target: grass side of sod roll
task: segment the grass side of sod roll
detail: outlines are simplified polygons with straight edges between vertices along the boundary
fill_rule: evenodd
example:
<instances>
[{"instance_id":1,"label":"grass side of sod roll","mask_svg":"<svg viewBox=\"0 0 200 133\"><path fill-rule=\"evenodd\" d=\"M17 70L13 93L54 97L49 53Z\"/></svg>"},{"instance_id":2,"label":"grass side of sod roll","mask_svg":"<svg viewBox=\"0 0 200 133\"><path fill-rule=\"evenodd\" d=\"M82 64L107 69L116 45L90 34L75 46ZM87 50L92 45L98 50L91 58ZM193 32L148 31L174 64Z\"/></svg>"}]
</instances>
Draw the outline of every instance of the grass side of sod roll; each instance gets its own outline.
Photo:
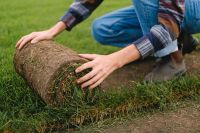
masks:
<instances>
[{"instance_id":1,"label":"grass side of sod roll","mask_svg":"<svg viewBox=\"0 0 200 133\"><path fill-rule=\"evenodd\" d=\"M138 110L148 108L162 108L167 107L168 103L180 100L185 97L194 97L199 94L200 77L196 76L186 77L176 80L163 83L155 84L133 83L133 85L126 87L127 91L123 91L123 88L111 91L107 93L96 93L95 97L98 97L98 100L94 100L92 103L88 103L87 100L79 103L71 103L70 108L53 108L47 107L43 101L39 98L15 72L12 61L15 50L15 42L23 35L36 31L47 29L57 22L69 6L69 4L74 0L62 0L56 1L42 0L19 0L15 1L7 0L5 1L1 0L0 9L1 9L0 16L0 102L0 132L6 131L19 132L45 131L46 130L66 128L70 123L75 125L78 124L86 124L110 117L122 115L126 115L126 113L133 113ZM120 2L110 1L105 1L89 19L78 26L70 33L65 32L56 39L56 41L81 53L92 53L107 54L118 50L118 48L100 45L94 41L91 35L91 25L93 20L98 17L113 10L131 5L131 1L117 0Z\"/></svg>"}]
</instances>

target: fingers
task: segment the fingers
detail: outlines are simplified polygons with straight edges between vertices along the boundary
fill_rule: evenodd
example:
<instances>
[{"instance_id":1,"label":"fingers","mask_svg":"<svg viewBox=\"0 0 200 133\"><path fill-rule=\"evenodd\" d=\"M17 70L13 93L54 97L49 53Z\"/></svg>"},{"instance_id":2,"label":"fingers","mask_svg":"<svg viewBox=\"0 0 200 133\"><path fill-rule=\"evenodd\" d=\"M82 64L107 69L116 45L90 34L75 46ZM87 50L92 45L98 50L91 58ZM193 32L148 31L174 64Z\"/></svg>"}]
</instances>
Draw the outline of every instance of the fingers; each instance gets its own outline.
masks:
<instances>
[{"instance_id":1,"label":"fingers","mask_svg":"<svg viewBox=\"0 0 200 133\"><path fill-rule=\"evenodd\" d=\"M97 69L93 70L84 76L77 80L78 85L79 84L85 82L90 79L94 77L99 71L98 69L96 70Z\"/></svg>"},{"instance_id":2,"label":"fingers","mask_svg":"<svg viewBox=\"0 0 200 133\"><path fill-rule=\"evenodd\" d=\"M94 54L79 54L80 57L90 60L94 60L98 55Z\"/></svg>"},{"instance_id":3,"label":"fingers","mask_svg":"<svg viewBox=\"0 0 200 133\"><path fill-rule=\"evenodd\" d=\"M91 90L100 85L104 80L107 76L108 75L104 75L104 76L97 81L97 82L89 86L90 91Z\"/></svg>"},{"instance_id":4,"label":"fingers","mask_svg":"<svg viewBox=\"0 0 200 133\"><path fill-rule=\"evenodd\" d=\"M31 43L37 43L43 39L41 37L37 37L33 39L32 39Z\"/></svg>"},{"instance_id":5,"label":"fingers","mask_svg":"<svg viewBox=\"0 0 200 133\"><path fill-rule=\"evenodd\" d=\"M91 90L98 86L114 71L114 68L111 68L110 70L105 73L98 74L100 75L98 76L97 76L92 79L90 79L92 80L87 82L89 83L85 83L85 86L83 83L84 87L90 86L89 87L90 91Z\"/></svg>"},{"instance_id":6,"label":"fingers","mask_svg":"<svg viewBox=\"0 0 200 133\"><path fill-rule=\"evenodd\" d=\"M23 40L25 38L23 37L17 42L16 47L17 49Z\"/></svg>"},{"instance_id":7,"label":"fingers","mask_svg":"<svg viewBox=\"0 0 200 133\"><path fill-rule=\"evenodd\" d=\"M96 83L103 75L104 74L100 73L99 74L93 77L93 78L86 82L81 85L81 88L84 88Z\"/></svg>"},{"instance_id":8,"label":"fingers","mask_svg":"<svg viewBox=\"0 0 200 133\"><path fill-rule=\"evenodd\" d=\"M30 37L27 37L24 39L22 41L19 45L18 49L20 50L21 49L25 46L24 45L31 41L33 37L32 36L28 36Z\"/></svg>"},{"instance_id":9,"label":"fingers","mask_svg":"<svg viewBox=\"0 0 200 133\"><path fill-rule=\"evenodd\" d=\"M36 34L34 33L32 33L23 37L17 42L16 47L16 48L20 50L21 49L25 46L24 45L31 41L32 39L36 37Z\"/></svg>"},{"instance_id":10,"label":"fingers","mask_svg":"<svg viewBox=\"0 0 200 133\"><path fill-rule=\"evenodd\" d=\"M112 59L105 55L104 56L91 54L82 54L79 56L89 59L93 59L94 57L94 60L84 64L83 65L76 69L76 73L78 73L86 69L91 68L92 68L92 71L79 79L77 81L78 84L81 84L81 88L89 87L89 89L92 89L96 87L102 83L104 79L116 69L118 68L114 67L112 66L114 66L112 61L113 61Z\"/></svg>"},{"instance_id":11,"label":"fingers","mask_svg":"<svg viewBox=\"0 0 200 133\"><path fill-rule=\"evenodd\" d=\"M75 72L77 73L81 72L86 69L91 68L92 68L94 64L91 60L90 62L84 64L76 69Z\"/></svg>"}]
</instances>

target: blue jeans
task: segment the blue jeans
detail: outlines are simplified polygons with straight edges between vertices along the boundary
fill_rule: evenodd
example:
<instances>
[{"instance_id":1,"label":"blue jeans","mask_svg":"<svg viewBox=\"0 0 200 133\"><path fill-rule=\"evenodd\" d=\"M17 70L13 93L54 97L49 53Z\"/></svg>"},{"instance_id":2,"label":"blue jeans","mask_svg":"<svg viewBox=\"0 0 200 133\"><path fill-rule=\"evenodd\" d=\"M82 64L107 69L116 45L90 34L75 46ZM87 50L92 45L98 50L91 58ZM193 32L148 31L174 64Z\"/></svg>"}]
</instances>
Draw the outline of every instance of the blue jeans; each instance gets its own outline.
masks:
<instances>
[{"instance_id":1,"label":"blue jeans","mask_svg":"<svg viewBox=\"0 0 200 133\"><path fill-rule=\"evenodd\" d=\"M134 6L133 5L129 7L118 10L101 17L96 19L93 23L92 30L93 35L96 40L102 44L106 44L119 47L124 47L131 44L138 39L149 32L151 28L152 27L157 24L158 24L158 16L159 0L133 0ZM186 0L185 5L185 15L184 20L181 26L184 30L192 34L199 33L200 31L200 0ZM177 43L175 40L172 44L165 48L155 53L155 56L160 57L166 56L167 55L178 50Z\"/></svg>"}]
</instances>

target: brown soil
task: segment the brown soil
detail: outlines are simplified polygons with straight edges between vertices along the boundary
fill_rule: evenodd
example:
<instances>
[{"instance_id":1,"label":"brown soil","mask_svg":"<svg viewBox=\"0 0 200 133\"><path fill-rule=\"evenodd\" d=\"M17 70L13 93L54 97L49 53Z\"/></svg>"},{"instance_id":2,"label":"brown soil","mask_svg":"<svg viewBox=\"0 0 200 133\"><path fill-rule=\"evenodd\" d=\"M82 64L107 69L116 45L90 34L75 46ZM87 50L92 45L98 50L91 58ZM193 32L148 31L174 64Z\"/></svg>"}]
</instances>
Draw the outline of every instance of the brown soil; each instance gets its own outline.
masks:
<instances>
[{"instance_id":1,"label":"brown soil","mask_svg":"<svg viewBox=\"0 0 200 133\"><path fill-rule=\"evenodd\" d=\"M173 112L162 113L156 114L152 116L146 116L148 117L134 119L132 122L118 126L103 130L102 133L200 133L200 104L198 104L198 105L186 107L181 109L179 109Z\"/></svg>"}]
</instances>

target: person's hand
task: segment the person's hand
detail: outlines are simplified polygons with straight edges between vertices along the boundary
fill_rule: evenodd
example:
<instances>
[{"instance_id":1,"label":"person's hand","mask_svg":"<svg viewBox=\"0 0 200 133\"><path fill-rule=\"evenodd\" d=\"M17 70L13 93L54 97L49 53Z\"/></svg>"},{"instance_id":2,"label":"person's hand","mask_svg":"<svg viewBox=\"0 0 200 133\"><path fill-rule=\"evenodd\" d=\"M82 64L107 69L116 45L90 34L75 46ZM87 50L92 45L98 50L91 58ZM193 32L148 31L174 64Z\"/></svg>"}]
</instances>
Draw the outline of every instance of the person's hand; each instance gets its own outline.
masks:
<instances>
[{"instance_id":1,"label":"person's hand","mask_svg":"<svg viewBox=\"0 0 200 133\"><path fill-rule=\"evenodd\" d=\"M17 42L16 47L16 48L20 50L24 46L29 42L34 43L36 43L43 40L49 40L53 39L53 36L51 32L49 31L51 30L45 30L47 31L34 32L25 36L24 36Z\"/></svg>"},{"instance_id":2,"label":"person's hand","mask_svg":"<svg viewBox=\"0 0 200 133\"><path fill-rule=\"evenodd\" d=\"M109 75L110 74L115 70L120 67L118 64L118 59L116 58L112 55L105 55L87 54L80 54L80 57L91 60L91 61L88 62L84 64L76 69L76 73L78 73L86 69L91 68L92 68L92 71L87 74L79 79L77 81L78 84L81 84L81 87L82 89L88 87L89 89L93 89L102 83Z\"/></svg>"},{"instance_id":3,"label":"person's hand","mask_svg":"<svg viewBox=\"0 0 200 133\"><path fill-rule=\"evenodd\" d=\"M34 32L25 36L24 36L17 42L16 47L18 49L20 49L29 42L34 43L36 43L40 41L47 40L51 40L56 36L66 29L66 26L64 22L61 21L59 22L54 26L48 30L38 32Z\"/></svg>"}]
</instances>

